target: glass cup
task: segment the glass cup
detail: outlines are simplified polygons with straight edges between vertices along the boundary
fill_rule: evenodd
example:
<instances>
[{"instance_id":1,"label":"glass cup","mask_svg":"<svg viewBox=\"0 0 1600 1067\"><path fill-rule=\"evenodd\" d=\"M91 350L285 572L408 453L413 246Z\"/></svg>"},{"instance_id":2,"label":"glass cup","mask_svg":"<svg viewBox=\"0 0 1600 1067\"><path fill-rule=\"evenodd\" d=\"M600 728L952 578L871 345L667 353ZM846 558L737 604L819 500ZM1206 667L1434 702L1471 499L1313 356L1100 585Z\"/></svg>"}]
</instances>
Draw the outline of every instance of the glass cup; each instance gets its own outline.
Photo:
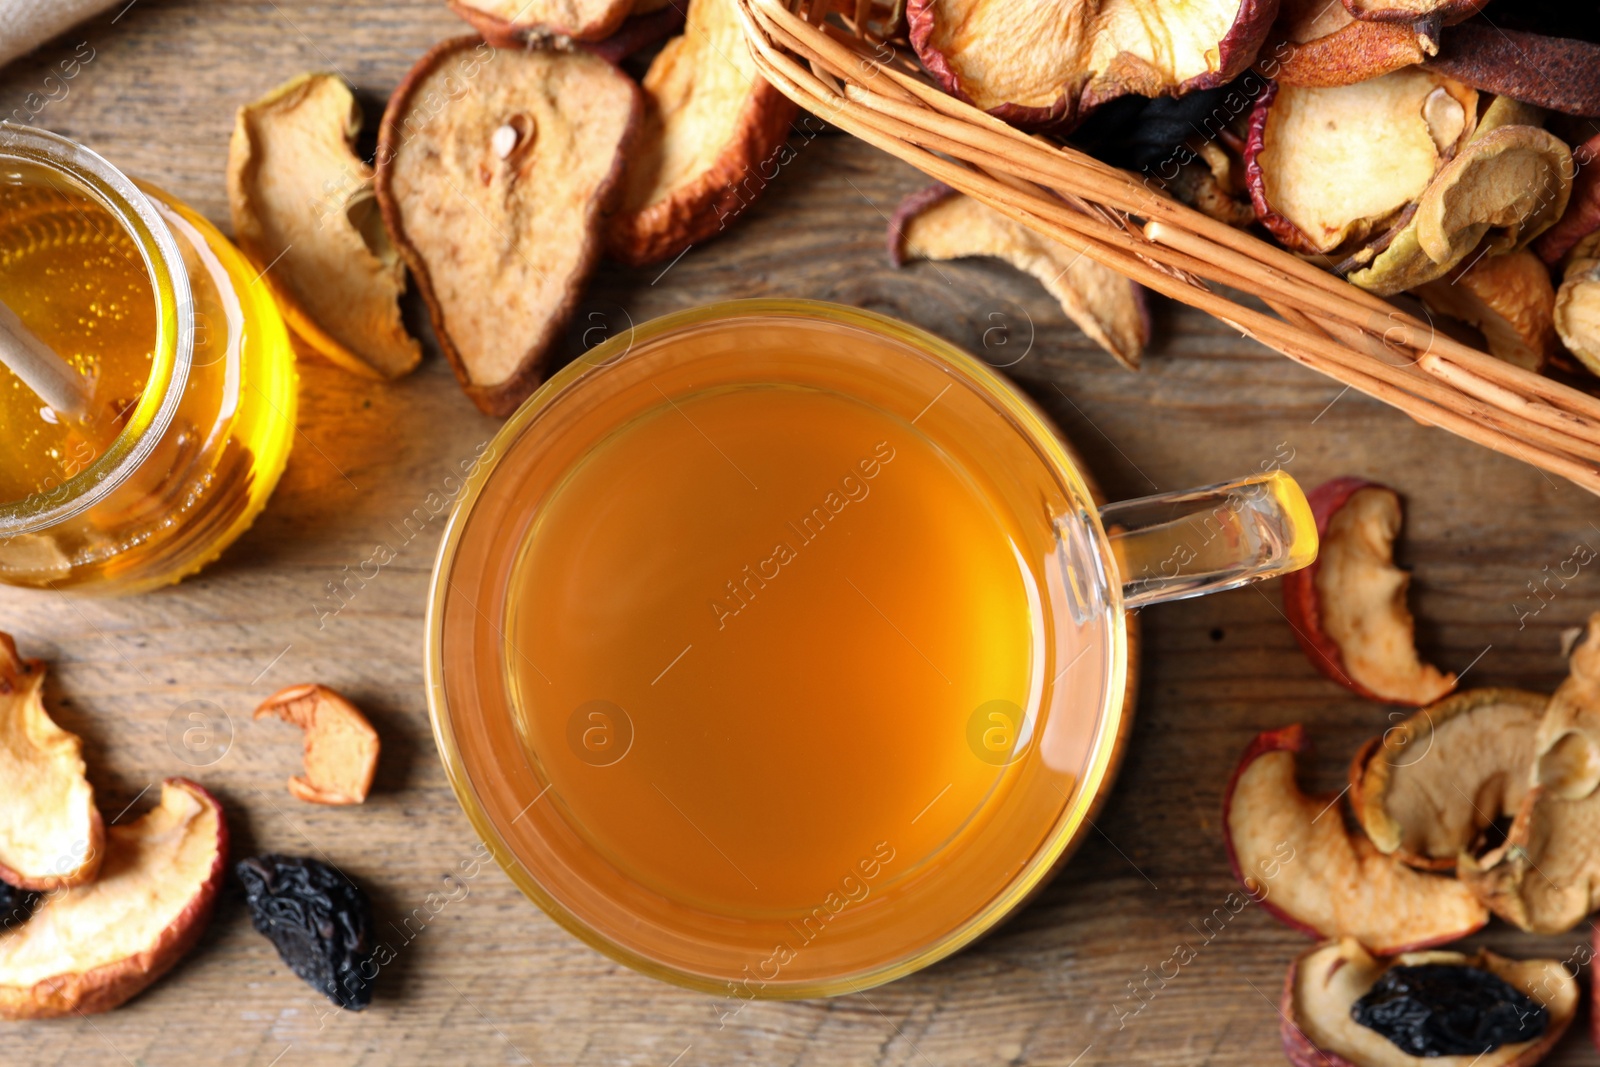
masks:
<instances>
[{"instance_id":1,"label":"glass cup","mask_svg":"<svg viewBox=\"0 0 1600 1067\"><path fill-rule=\"evenodd\" d=\"M68 416L46 404L19 375L0 364L0 448L8 459L0 474L0 583L101 593L136 592L177 581L213 559L254 521L283 471L295 428L296 378L288 333L259 272L210 223L160 189L134 182L89 149L45 131L0 122L0 305L80 377L89 395L83 413Z\"/></svg>"},{"instance_id":2,"label":"glass cup","mask_svg":"<svg viewBox=\"0 0 1600 1067\"><path fill-rule=\"evenodd\" d=\"M1067 446L1029 399L983 363L915 327L858 309L807 301L754 299L672 314L608 339L546 382L470 465L436 562L427 618L428 699L435 736L451 785L484 845L521 889L563 927L607 955L645 974L729 998L730 1012L746 999L834 996L898 978L962 948L1013 912L1064 862L1109 789L1131 721L1130 608L1227 589L1304 567L1316 556L1316 525L1291 477L1275 468L1226 484L1101 507ZM683 789L736 778L757 797L767 776L759 766L693 766L637 811L641 824L658 818L742 892L733 869L750 883L748 907L674 892L615 849L573 803L575 775L610 775L684 722L650 714L656 664L617 662L617 678L636 675L631 717L617 704L592 705L565 749L520 720L515 611L540 612L548 603L513 592L519 562L559 533L560 495L626 425L701 397L737 395L744 388L823 388L822 382L881 413L911 441L935 441L948 464L995 488L992 499L1018 516L1017 559L1036 578L1027 703L976 706L970 720L928 727L965 733L963 758L994 766L994 785L973 802L905 797L904 818L810 901L780 900L764 865L805 834L843 833L771 806L768 832L720 844L683 808ZM870 763L824 756L808 769L833 789L871 793ZM866 702L829 744L849 745L854 723L870 734L874 711L904 711ZM602 759L581 751L591 727L622 751ZM710 684L687 699L709 705L731 698ZM559 689L564 664L545 662L543 680ZM754 668L777 674L792 667L776 656ZM724 548L709 539L689 551L716 557ZM841 703L851 699L849 671L841 667ZM886 749L879 765L889 771L898 753Z\"/></svg>"}]
</instances>

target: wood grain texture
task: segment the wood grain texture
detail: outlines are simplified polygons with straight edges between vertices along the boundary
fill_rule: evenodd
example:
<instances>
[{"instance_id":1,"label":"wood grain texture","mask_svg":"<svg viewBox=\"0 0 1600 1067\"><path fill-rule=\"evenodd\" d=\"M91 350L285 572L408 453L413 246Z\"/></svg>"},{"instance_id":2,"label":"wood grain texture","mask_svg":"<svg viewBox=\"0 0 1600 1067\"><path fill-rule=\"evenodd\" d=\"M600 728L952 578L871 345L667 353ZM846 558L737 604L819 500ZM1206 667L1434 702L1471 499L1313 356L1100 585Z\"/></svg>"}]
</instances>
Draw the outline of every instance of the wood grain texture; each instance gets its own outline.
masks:
<instances>
[{"instance_id":1,"label":"wood grain texture","mask_svg":"<svg viewBox=\"0 0 1600 1067\"><path fill-rule=\"evenodd\" d=\"M122 1010L92 1019L0 1025L0 1059L25 1064L542 1064L1039 1065L1280 1063L1274 1000L1289 958L1307 943L1253 907L1201 933L1234 888L1218 833L1220 793L1239 751L1257 730L1306 721L1321 753L1308 784L1337 789L1348 757L1389 715L1322 680L1295 647L1272 584L1146 611L1142 696L1130 752L1110 804L1074 861L1037 901L977 947L893 986L828 1001L752 1005L725 1019L728 1004L642 979L579 944L523 899L496 868L447 884L476 843L445 782L428 731L421 676L422 608L440 520L408 537L403 524L498 425L472 409L433 346L420 372L394 386L361 381L309 356L302 363L301 434L282 485L257 525L210 570L174 589L119 602L0 590L0 626L53 669L48 695L64 726L79 733L107 817L148 807L150 784L174 772L194 775L226 803L240 856L267 849L324 855L372 889L383 933L398 950L367 1013L339 1014L290 974L250 925L234 883L199 949L172 974ZM569 357L615 324L732 296L783 295L839 300L908 318L998 363L1064 427L1112 498L1222 481L1292 449L1288 470L1309 485L1345 473L1393 484L1409 506L1402 556L1417 571L1413 599L1426 655L1474 683L1552 689L1561 676L1558 635L1600 603L1592 565L1521 626L1516 606L1582 542L1600 549L1600 503L1574 487L1410 421L1181 308L1157 308L1157 340L1141 374L1129 374L1085 341L1034 281L988 261L887 267L882 229L898 197L924 183L917 173L860 143L827 134L798 141L795 158L728 236L694 249L668 270L603 267L564 343ZM78 138L227 227L222 174L234 108L303 69L336 69L378 103L428 45L461 29L441 2L135 0L0 72L0 110ZM339 688L367 710L385 745L373 796L362 809L318 808L290 799L283 781L299 767L299 733L248 713L280 685L313 680ZM231 720L233 745L217 763L193 768L168 738L196 710ZM1567 956L1588 934L1530 939L1498 925L1476 940L1512 954ZM326 586L353 572L381 541L397 556L336 616ZM1551 1063L1600 1063L1577 1026ZM94 56L65 83L46 75L85 42ZM1181 941L1199 953L1172 978L1158 975Z\"/></svg>"}]
</instances>

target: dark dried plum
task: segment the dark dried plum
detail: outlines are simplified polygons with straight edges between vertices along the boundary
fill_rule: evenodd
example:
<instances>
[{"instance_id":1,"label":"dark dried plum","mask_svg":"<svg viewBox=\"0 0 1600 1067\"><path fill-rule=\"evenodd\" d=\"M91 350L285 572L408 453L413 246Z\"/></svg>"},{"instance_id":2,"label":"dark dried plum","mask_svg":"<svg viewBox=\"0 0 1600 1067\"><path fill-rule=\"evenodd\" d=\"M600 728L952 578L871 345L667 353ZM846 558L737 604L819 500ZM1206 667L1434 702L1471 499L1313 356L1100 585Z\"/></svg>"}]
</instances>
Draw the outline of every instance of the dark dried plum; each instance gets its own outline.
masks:
<instances>
[{"instance_id":1,"label":"dark dried plum","mask_svg":"<svg viewBox=\"0 0 1600 1067\"><path fill-rule=\"evenodd\" d=\"M284 962L296 974L339 1006L359 1012L370 1003L377 967L373 961L371 904L363 890L329 865L309 858L270 854L239 861L235 870L245 887L254 927L272 941Z\"/></svg>"},{"instance_id":2,"label":"dark dried plum","mask_svg":"<svg viewBox=\"0 0 1600 1067\"><path fill-rule=\"evenodd\" d=\"M38 893L20 889L0 880L0 934L11 930L28 920L39 897Z\"/></svg>"},{"instance_id":3,"label":"dark dried plum","mask_svg":"<svg viewBox=\"0 0 1600 1067\"><path fill-rule=\"evenodd\" d=\"M1458 964L1425 964L1392 966L1350 1010L1354 1022L1378 1032L1407 1054L1422 1057L1481 1055L1508 1044L1530 1041L1542 1035L1548 1023L1548 1009L1487 970Z\"/></svg>"}]
</instances>

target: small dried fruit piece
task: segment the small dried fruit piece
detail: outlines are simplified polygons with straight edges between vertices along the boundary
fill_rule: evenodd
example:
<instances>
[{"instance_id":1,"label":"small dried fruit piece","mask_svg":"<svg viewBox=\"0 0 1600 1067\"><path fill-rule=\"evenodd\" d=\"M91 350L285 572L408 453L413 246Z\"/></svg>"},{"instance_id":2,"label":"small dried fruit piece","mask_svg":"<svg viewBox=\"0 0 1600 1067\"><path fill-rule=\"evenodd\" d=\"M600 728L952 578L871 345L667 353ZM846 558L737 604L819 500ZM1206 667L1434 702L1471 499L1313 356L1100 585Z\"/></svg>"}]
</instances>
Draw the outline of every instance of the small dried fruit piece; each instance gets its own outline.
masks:
<instances>
[{"instance_id":1,"label":"small dried fruit piece","mask_svg":"<svg viewBox=\"0 0 1600 1067\"><path fill-rule=\"evenodd\" d=\"M1282 85L1270 88L1257 102L1245 157L1250 189L1258 217L1286 247L1308 254L1347 253L1386 231L1424 192L1472 131L1477 117L1477 94L1459 83L1415 69L1403 69L1372 80L1334 88L1310 88Z\"/></svg>"},{"instance_id":2,"label":"small dried fruit piece","mask_svg":"<svg viewBox=\"0 0 1600 1067\"><path fill-rule=\"evenodd\" d=\"M1577 980L1558 960L1512 960L1484 950L1472 956L1443 950L1408 954L1389 960L1377 959L1351 938L1321 944L1298 957L1287 972L1282 1000L1280 1033L1285 1053L1293 1067L1403 1067L1440 1060L1483 1067L1531 1067L1548 1054L1575 1018L1580 993Z\"/></svg>"},{"instance_id":3,"label":"small dried fruit piece","mask_svg":"<svg viewBox=\"0 0 1600 1067\"><path fill-rule=\"evenodd\" d=\"M1585 800L1600 787L1600 613L1590 616L1584 633L1574 646L1569 657L1569 674L1549 700L1548 707L1538 727L1535 745L1536 760L1527 761L1533 766L1532 783L1544 788L1551 798L1569 801Z\"/></svg>"},{"instance_id":4,"label":"small dried fruit piece","mask_svg":"<svg viewBox=\"0 0 1600 1067\"><path fill-rule=\"evenodd\" d=\"M430 309L436 334L468 396L488 415L506 416L530 394L540 378L544 357L569 317L598 255L601 224L621 188L622 166L638 124L641 94L634 82L609 62L585 51L493 50L472 36L443 42L422 58L391 98L381 127L375 186L385 222L408 262Z\"/></svg>"},{"instance_id":5,"label":"small dried fruit piece","mask_svg":"<svg viewBox=\"0 0 1600 1067\"><path fill-rule=\"evenodd\" d=\"M742 32L736 0L690 0L684 33L668 42L652 63L641 84L647 99L644 122L637 147L629 156L622 204L607 226L606 247L611 257L635 266L671 259L693 244L718 234L772 179L797 106L758 75Z\"/></svg>"},{"instance_id":6,"label":"small dried fruit piece","mask_svg":"<svg viewBox=\"0 0 1600 1067\"><path fill-rule=\"evenodd\" d=\"M1393 564L1393 547L1401 526L1401 504L1395 491L1357 478L1338 478L1319 487L1308 495L1322 541L1318 558L1312 565L1283 579L1285 611L1297 640L1314 666L1329 678L1370 699L1419 706L1438 700L1455 687L1456 679L1419 660L1414 643L1414 621L1405 601L1410 576Z\"/></svg>"},{"instance_id":7,"label":"small dried fruit piece","mask_svg":"<svg viewBox=\"0 0 1600 1067\"><path fill-rule=\"evenodd\" d=\"M359 710L336 691L317 684L303 684L282 689L262 703L253 714L257 720L269 714L305 730L304 753L305 776L290 777L287 790L298 799L313 803L336 805L363 803L370 788L380 751L379 736Z\"/></svg>"},{"instance_id":8,"label":"small dried fruit piece","mask_svg":"<svg viewBox=\"0 0 1600 1067\"><path fill-rule=\"evenodd\" d=\"M1417 202L1415 213L1370 265L1347 276L1349 281L1379 295L1393 295L1441 278L1480 247L1488 255L1502 254L1525 246L1554 223L1566 209L1572 182L1572 155L1562 141L1536 126L1533 108L1499 96L1484 113L1467 145L1442 169Z\"/></svg>"},{"instance_id":9,"label":"small dried fruit piece","mask_svg":"<svg viewBox=\"0 0 1600 1067\"><path fill-rule=\"evenodd\" d=\"M373 956L371 905L364 891L331 866L309 858L272 854L240 860L235 870L244 885L254 927L273 942L282 960L296 975L344 1009L359 1011L369 1005L378 969Z\"/></svg>"},{"instance_id":10,"label":"small dried fruit piece","mask_svg":"<svg viewBox=\"0 0 1600 1067\"><path fill-rule=\"evenodd\" d=\"M0 1018L32 1019L101 1012L117 1007L153 983L196 943L211 917L224 874L228 845L227 825L220 805L205 789L186 779L170 778L163 783L160 804L133 823L113 826L107 831L106 856L95 882L46 895L26 924L0 938Z\"/></svg>"},{"instance_id":11,"label":"small dried fruit piece","mask_svg":"<svg viewBox=\"0 0 1600 1067\"><path fill-rule=\"evenodd\" d=\"M1600 114L1600 43L1508 30L1492 24L1473 22L1450 28L1438 56L1428 61L1427 66L1484 91L1503 95L1531 104L1572 115L1589 116Z\"/></svg>"},{"instance_id":12,"label":"small dried fruit piece","mask_svg":"<svg viewBox=\"0 0 1600 1067\"><path fill-rule=\"evenodd\" d=\"M1038 278L1078 328L1125 366L1136 370L1150 331L1148 311L1142 288L1120 274L1009 219L992 208L945 186L937 185L904 198L890 222L888 240L891 261L897 265L916 259L945 260L970 256L995 256Z\"/></svg>"},{"instance_id":13,"label":"small dried fruit piece","mask_svg":"<svg viewBox=\"0 0 1600 1067\"><path fill-rule=\"evenodd\" d=\"M1460 320L1483 333L1491 354L1504 361L1531 371L1539 371L1553 354L1557 343L1553 317L1557 297L1545 264L1530 251L1524 250L1501 256L1485 256L1415 291L1432 311Z\"/></svg>"},{"instance_id":14,"label":"small dried fruit piece","mask_svg":"<svg viewBox=\"0 0 1600 1067\"><path fill-rule=\"evenodd\" d=\"M1259 735L1248 748L1224 796L1223 822L1230 861L1236 876L1264 907L1294 928L1321 937L1353 937L1379 954L1391 954L1456 940L1484 926L1488 912L1466 887L1455 880L1413 869L1380 852L1363 836L1348 832L1337 808L1339 796L1308 797L1296 785L1296 755L1308 748L1303 729L1296 725Z\"/></svg>"},{"instance_id":15,"label":"small dried fruit piece","mask_svg":"<svg viewBox=\"0 0 1600 1067\"><path fill-rule=\"evenodd\" d=\"M1482 689L1456 693L1393 726L1360 753L1351 767L1351 808L1375 847L1413 866L1438 870L1453 869L1461 852L1471 848L1496 817L1515 815L1529 790L1528 769L1534 761L1535 738L1548 700L1540 694L1508 689Z\"/></svg>"},{"instance_id":16,"label":"small dried fruit piece","mask_svg":"<svg viewBox=\"0 0 1600 1067\"><path fill-rule=\"evenodd\" d=\"M43 662L21 659L11 636L0 632L0 783L0 879L22 889L51 890L92 881L102 861L103 826L85 770L80 738L56 725L43 705L43 688L46 671Z\"/></svg>"},{"instance_id":17,"label":"small dried fruit piece","mask_svg":"<svg viewBox=\"0 0 1600 1067\"><path fill-rule=\"evenodd\" d=\"M1555 328L1563 344L1591 373L1600 374L1600 237L1591 236L1576 247L1566 266L1563 283L1558 291L1553 315Z\"/></svg>"},{"instance_id":18,"label":"small dried fruit piece","mask_svg":"<svg viewBox=\"0 0 1600 1067\"><path fill-rule=\"evenodd\" d=\"M1202 0L1178 5L1160 0L1121 0L1117 3L1065 0L1025 5L1003 0L908 0L909 39L926 69L947 91L1011 122L1035 125L1075 120L1106 101L1131 93L1153 97L1218 86L1230 81L1252 63L1277 13L1278 0Z\"/></svg>"},{"instance_id":19,"label":"small dried fruit piece","mask_svg":"<svg viewBox=\"0 0 1600 1067\"><path fill-rule=\"evenodd\" d=\"M372 171L353 151L361 114L347 85L335 74L315 73L296 76L258 100L239 109L229 151L226 186L237 243L262 267L291 328L303 341L340 366L370 376L397 378L413 370L421 359L420 345L404 329L398 304L405 287L405 267L385 232L372 191Z\"/></svg>"}]
</instances>

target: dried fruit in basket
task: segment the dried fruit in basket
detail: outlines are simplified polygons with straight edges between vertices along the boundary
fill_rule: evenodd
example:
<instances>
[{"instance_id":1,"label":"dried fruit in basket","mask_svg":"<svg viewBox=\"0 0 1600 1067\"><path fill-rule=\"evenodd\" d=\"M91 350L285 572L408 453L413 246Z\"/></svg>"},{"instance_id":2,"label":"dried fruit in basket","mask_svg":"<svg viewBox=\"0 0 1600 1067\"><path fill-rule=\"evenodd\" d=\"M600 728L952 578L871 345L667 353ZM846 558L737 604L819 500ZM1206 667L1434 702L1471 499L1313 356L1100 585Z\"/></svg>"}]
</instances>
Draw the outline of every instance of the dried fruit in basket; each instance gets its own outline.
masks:
<instances>
[{"instance_id":1,"label":"dried fruit in basket","mask_svg":"<svg viewBox=\"0 0 1600 1067\"><path fill-rule=\"evenodd\" d=\"M1573 172L1572 153L1560 139L1526 121L1529 106L1498 96L1484 113L1469 141L1432 181L1417 202L1414 214L1370 264L1348 275L1349 281L1382 296L1416 288L1443 276L1471 255L1499 255L1524 247L1556 222L1567 208Z\"/></svg>"},{"instance_id":2,"label":"dried fruit in basket","mask_svg":"<svg viewBox=\"0 0 1600 1067\"><path fill-rule=\"evenodd\" d=\"M0 632L0 780L6 784L0 792L0 879L22 889L51 890L92 881L102 861L104 831L101 817L95 806L93 789L86 778L80 738L56 725L43 704L44 663L20 658L12 637Z\"/></svg>"},{"instance_id":3,"label":"dried fruit in basket","mask_svg":"<svg viewBox=\"0 0 1600 1067\"><path fill-rule=\"evenodd\" d=\"M253 926L273 943L284 963L302 980L343 1008L359 1012L370 1004L378 968L374 956L371 904L364 890L328 864L309 858L271 854L240 860L235 869L245 888Z\"/></svg>"},{"instance_id":4,"label":"dried fruit in basket","mask_svg":"<svg viewBox=\"0 0 1600 1067\"><path fill-rule=\"evenodd\" d=\"M1488 22L1473 21L1454 27L1445 35L1439 55L1428 61L1428 67L1484 90L1556 111L1579 116L1600 115L1600 44L1575 39L1507 30Z\"/></svg>"},{"instance_id":5,"label":"dried fruit in basket","mask_svg":"<svg viewBox=\"0 0 1600 1067\"><path fill-rule=\"evenodd\" d=\"M379 736L359 710L339 693L322 685L306 684L283 688L263 702L254 713L256 720L269 715L300 727L304 732L304 775L288 779L288 790L295 798L312 803L335 805L364 803L372 782L380 750Z\"/></svg>"},{"instance_id":6,"label":"dried fruit in basket","mask_svg":"<svg viewBox=\"0 0 1600 1067\"><path fill-rule=\"evenodd\" d=\"M1539 933L1559 933L1573 928L1600 905L1600 779L1600 616L1596 614L1570 655L1569 675L1551 699L1534 744L1531 784L1502 845L1479 857L1463 854L1457 874L1495 913L1520 928Z\"/></svg>"},{"instance_id":7,"label":"dried fruit in basket","mask_svg":"<svg viewBox=\"0 0 1600 1067\"><path fill-rule=\"evenodd\" d=\"M1557 297L1547 267L1539 257L1526 250L1500 256L1484 256L1415 291L1431 311L1463 322L1483 333L1489 352L1501 360L1531 371L1540 371L1556 350L1557 341L1553 316Z\"/></svg>"},{"instance_id":8,"label":"dried fruit in basket","mask_svg":"<svg viewBox=\"0 0 1600 1067\"><path fill-rule=\"evenodd\" d=\"M1554 325L1564 347L1592 373L1600 375L1600 233L1583 240L1573 251L1567 263L1562 284L1558 291L1554 313Z\"/></svg>"},{"instance_id":9,"label":"dried fruit in basket","mask_svg":"<svg viewBox=\"0 0 1600 1067\"><path fill-rule=\"evenodd\" d=\"M1103 265L1010 219L990 207L940 184L905 197L891 219L888 235L889 255L896 265L915 259L945 260L970 256L995 256L1038 278L1079 329L1127 367L1137 369L1150 329L1146 298L1142 287Z\"/></svg>"},{"instance_id":10,"label":"dried fruit in basket","mask_svg":"<svg viewBox=\"0 0 1600 1067\"><path fill-rule=\"evenodd\" d=\"M538 384L546 354L573 310L600 251L601 228L621 189L621 173L639 121L641 96L636 84L608 61L582 51L492 49L474 37L445 41L423 57L392 96L381 129L375 186L386 224L419 283L440 342L468 396L488 415L508 415Z\"/></svg>"},{"instance_id":11,"label":"dried fruit in basket","mask_svg":"<svg viewBox=\"0 0 1600 1067\"><path fill-rule=\"evenodd\" d=\"M1284 612L1311 664L1327 677L1366 697L1392 703L1422 706L1439 699L1455 687L1455 677L1419 660L1414 641L1415 622L1405 602L1410 576L1394 564L1393 548L1401 527L1402 515L1400 497L1390 488L1348 476L1325 483L1308 494L1321 541L1318 559L1310 566L1284 578Z\"/></svg>"},{"instance_id":12,"label":"dried fruit in basket","mask_svg":"<svg viewBox=\"0 0 1600 1067\"><path fill-rule=\"evenodd\" d=\"M1474 848L1496 818L1514 816L1528 793L1537 732L1548 701L1544 695L1513 689L1481 689L1455 693L1393 725L1359 752L1350 769L1350 805L1360 824L1377 849L1415 867L1434 870L1453 870L1461 853Z\"/></svg>"},{"instance_id":13,"label":"dried fruit in basket","mask_svg":"<svg viewBox=\"0 0 1600 1067\"><path fill-rule=\"evenodd\" d=\"M1410 953L1391 960L1377 959L1352 938L1324 943L1296 957L1286 976L1280 1009L1280 1034L1285 1053L1292 1067L1406 1067L1441 1057L1479 1067L1532 1067L1552 1050L1576 1016L1581 991L1574 974L1559 960L1514 960L1483 950L1471 955L1446 951Z\"/></svg>"},{"instance_id":14,"label":"dried fruit in basket","mask_svg":"<svg viewBox=\"0 0 1600 1067\"><path fill-rule=\"evenodd\" d=\"M1338 795L1309 797L1296 784L1296 755L1309 749L1302 727L1297 725L1259 735L1247 749L1224 795L1223 823L1229 857L1235 874L1253 898L1292 927L1318 937L1353 937L1377 954L1391 954L1449 942L1474 932L1487 922L1488 912L1467 887L1452 878L1414 869L1378 851L1366 837L1345 828Z\"/></svg>"},{"instance_id":15,"label":"dried fruit in basket","mask_svg":"<svg viewBox=\"0 0 1600 1067\"><path fill-rule=\"evenodd\" d=\"M421 359L421 347L404 329L398 302L405 288L405 266L384 229L372 188L372 171L353 151L361 114L347 85L335 74L315 73L298 76L238 110L229 152L226 184L236 241L264 272L292 329L303 341L340 366L368 376L399 377L413 370Z\"/></svg>"},{"instance_id":16,"label":"dried fruit in basket","mask_svg":"<svg viewBox=\"0 0 1600 1067\"><path fill-rule=\"evenodd\" d=\"M1415 69L1407 69L1356 84L1334 88L1273 87L1259 98L1252 119L1246 162L1251 193L1258 218L1285 245L1296 252L1345 258L1375 247L1400 222L1472 134L1477 118L1477 93L1456 81Z\"/></svg>"},{"instance_id":17,"label":"dried fruit in basket","mask_svg":"<svg viewBox=\"0 0 1600 1067\"><path fill-rule=\"evenodd\" d=\"M0 1018L33 1019L101 1012L117 1007L152 984L194 946L210 920L223 879L228 847L228 830L220 803L203 788L183 778L165 780L159 805L132 823L108 829L104 861L95 882L47 894L26 923L0 938Z\"/></svg>"},{"instance_id":18,"label":"dried fruit in basket","mask_svg":"<svg viewBox=\"0 0 1600 1067\"><path fill-rule=\"evenodd\" d=\"M1041 4L1014 3L1009 0L909 0L907 11L910 40L925 68L945 90L1009 121L1027 126L1074 122L1106 101L1128 94L1150 96L1175 95L1228 83L1253 63L1277 13L1278 0L1201 0L1180 5L1153 0L1126 0L1112 5L1085 0L1062 0Z\"/></svg>"},{"instance_id":19,"label":"dried fruit in basket","mask_svg":"<svg viewBox=\"0 0 1600 1067\"><path fill-rule=\"evenodd\" d=\"M668 42L652 63L642 82L647 104L639 139L628 157L621 204L607 225L606 250L614 258L634 266L672 259L693 244L717 235L742 213L788 160L782 149L797 107L758 74L743 37L736 0L690 0L685 33Z\"/></svg>"}]
</instances>

